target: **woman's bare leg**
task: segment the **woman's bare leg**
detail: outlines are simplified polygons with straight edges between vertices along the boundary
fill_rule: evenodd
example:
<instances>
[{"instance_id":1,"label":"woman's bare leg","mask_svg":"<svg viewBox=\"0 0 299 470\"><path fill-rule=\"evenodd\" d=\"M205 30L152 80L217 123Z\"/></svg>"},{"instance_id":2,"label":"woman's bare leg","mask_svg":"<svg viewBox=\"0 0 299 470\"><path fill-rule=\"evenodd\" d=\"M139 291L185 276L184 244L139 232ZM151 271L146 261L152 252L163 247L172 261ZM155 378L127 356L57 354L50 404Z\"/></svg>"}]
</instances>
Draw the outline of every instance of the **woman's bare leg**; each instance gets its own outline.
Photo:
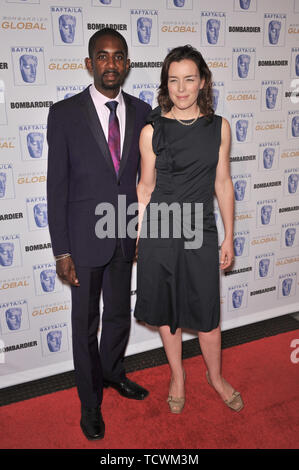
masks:
<instances>
[{"instance_id":1,"label":"woman's bare leg","mask_svg":"<svg viewBox=\"0 0 299 470\"><path fill-rule=\"evenodd\" d=\"M175 334L171 334L169 326L163 326L159 328L159 330L163 344L169 364L172 376L169 391L169 395L172 395L174 397L185 397L184 388L183 366L182 364L182 333L181 329L177 329Z\"/></svg>"},{"instance_id":2,"label":"woman's bare leg","mask_svg":"<svg viewBox=\"0 0 299 470\"><path fill-rule=\"evenodd\" d=\"M223 400L228 400L231 398L234 388L221 376L221 334L220 325L217 328L209 332L198 332L198 336L200 345L204 360L206 364L211 382L215 389L219 394Z\"/></svg>"}]
</instances>

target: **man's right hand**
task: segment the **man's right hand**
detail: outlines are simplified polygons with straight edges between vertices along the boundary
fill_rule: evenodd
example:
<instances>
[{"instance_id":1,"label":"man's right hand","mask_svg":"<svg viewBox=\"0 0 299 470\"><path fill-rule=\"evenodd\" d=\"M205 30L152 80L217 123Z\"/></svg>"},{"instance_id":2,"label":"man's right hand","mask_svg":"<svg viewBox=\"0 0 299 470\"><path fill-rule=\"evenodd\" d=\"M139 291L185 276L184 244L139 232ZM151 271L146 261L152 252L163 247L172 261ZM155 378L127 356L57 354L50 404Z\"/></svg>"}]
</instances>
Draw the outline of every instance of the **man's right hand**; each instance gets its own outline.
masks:
<instances>
[{"instance_id":1,"label":"man's right hand","mask_svg":"<svg viewBox=\"0 0 299 470\"><path fill-rule=\"evenodd\" d=\"M74 263L70 255L67 257L56 261L56 271L58 275L62 280L67 282L68 283L73 286L80 286L79 281L77 277Z\"/></svg>"}]
</instances>

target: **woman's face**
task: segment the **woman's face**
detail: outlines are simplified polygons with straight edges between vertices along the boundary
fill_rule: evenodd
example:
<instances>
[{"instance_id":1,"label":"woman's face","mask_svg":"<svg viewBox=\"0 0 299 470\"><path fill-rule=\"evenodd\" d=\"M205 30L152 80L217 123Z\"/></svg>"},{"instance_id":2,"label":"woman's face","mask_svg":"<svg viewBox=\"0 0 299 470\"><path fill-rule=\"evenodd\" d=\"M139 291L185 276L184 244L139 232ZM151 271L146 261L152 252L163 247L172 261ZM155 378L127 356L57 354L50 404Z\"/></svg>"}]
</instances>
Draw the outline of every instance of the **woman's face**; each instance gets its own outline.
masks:
<instances>
[{"instance_id":1,"label":"woman's face","mask_svg":"<svg viewBox=\"0 0 299 470\"><path fill-rule=\"evenodd\" d=\"M204 79L201 79L199 73L196 63L193 60L185 59L178 62L172 62L170 65L168 75L168 90L170 99L177 108L181 110L185 110L195 105L196 105L199 91L204 85Z\"/></svg>"}]
</instances>

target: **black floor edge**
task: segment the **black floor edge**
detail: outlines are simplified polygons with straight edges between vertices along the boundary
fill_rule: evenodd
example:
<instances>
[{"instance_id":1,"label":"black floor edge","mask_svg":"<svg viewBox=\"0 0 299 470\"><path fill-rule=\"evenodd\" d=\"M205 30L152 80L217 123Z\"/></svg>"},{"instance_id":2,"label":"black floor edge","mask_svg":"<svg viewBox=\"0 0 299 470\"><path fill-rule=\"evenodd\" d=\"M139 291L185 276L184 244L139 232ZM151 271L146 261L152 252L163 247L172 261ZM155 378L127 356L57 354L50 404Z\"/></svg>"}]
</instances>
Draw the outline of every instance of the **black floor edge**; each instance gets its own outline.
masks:
<instances>
[{"instance_id":1,"label":"black floor edge","mask_svg":"<svg viewBox=\"0 0 299 470\"><path fill-rule=\"evenodd\" d=\"M243 326L228 330L222 332L222 349L228 348L260 339L299 329L299 321L294 317L294 313L285 315ZM0 390L0 406L6 405L36 397L74 387L75 385L74 371L70 371L63 373L1 389ZM166 357L163 347L125 357L124 361L126 369L128 373L168 363ZM192 357L202 354L201 353L197 338L183 341L183 360Z\"/></svg>"}]
</instances>

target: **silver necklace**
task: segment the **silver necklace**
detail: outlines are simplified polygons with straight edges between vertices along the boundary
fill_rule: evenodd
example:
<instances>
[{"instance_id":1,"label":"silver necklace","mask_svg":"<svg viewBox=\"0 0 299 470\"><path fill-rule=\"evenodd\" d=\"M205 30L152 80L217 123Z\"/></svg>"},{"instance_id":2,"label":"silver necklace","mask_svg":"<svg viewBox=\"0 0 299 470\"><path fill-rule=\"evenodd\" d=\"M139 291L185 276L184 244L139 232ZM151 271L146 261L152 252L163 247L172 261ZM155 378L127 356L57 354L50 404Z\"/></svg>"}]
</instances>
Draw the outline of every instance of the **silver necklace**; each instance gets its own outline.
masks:
<instances>
[{"instance_id":1,"label":"silver necklace","mask_svg":"<svg viewBox=\"0 0 299 470\"><path fill-rule=\"evenodd\" d=\"M192 121L187 123L180 120L181 119L176 118L172 109L171 108L171 113L174 119L178 121L180 123L185 126L189 126L195 123L197 120L199 116L200 112L199 108L198 107L198 111L197 115Z\"/></svg>"}]
</instances>

